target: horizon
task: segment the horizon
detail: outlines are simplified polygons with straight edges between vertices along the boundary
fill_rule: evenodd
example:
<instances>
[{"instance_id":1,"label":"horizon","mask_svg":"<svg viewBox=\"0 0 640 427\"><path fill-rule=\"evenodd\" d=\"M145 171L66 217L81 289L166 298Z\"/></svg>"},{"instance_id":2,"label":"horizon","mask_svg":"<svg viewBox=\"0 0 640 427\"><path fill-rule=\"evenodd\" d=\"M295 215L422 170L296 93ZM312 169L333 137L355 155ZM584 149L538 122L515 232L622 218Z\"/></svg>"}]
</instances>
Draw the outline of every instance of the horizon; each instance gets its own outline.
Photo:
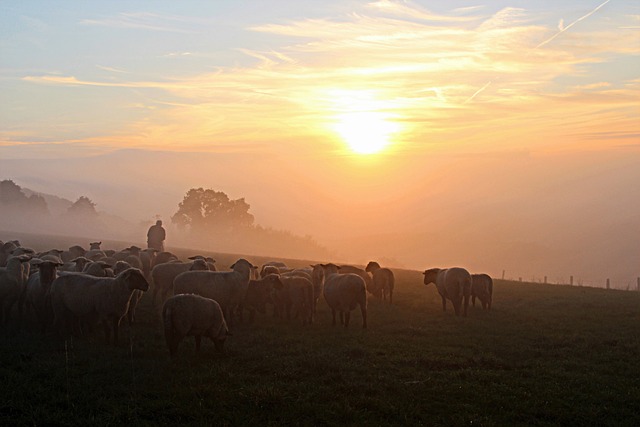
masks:
<instances>
[{"instance_id":1,"label":"horizon","mask_svg":"<svg viewBox=\"0 0 640 427\"><path fill-rule=\"evenodd\" d=\"M278 2L133 2L121 3L29 2L0 4L0 139L0 179L12 179L21 187L74 200L85 194L102 210L136 223L160 216L166 224L189 188L211 188L248 201L257 224L305 236L355 262L384 257L411 268L462 265L500 277L502 269L524 278L588 276L601 283L608 277L636 279L640 242L640 6L613 0L581 2L520 1L456 2L410 1Z\"/></svg>"}]
</instances>

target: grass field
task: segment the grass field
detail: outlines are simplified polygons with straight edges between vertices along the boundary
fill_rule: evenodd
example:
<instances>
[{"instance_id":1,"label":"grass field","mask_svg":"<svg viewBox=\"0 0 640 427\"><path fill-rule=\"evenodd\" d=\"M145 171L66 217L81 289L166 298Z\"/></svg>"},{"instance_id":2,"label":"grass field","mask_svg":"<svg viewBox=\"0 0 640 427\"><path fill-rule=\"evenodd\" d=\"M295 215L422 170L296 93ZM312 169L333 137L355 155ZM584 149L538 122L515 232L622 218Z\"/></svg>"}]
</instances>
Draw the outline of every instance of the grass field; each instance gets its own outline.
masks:
<instances>
[{"instance_id":1,"label":"grass field","mask_svg":"<svg viewBox=\"0 0 640 427\"><path fill-rule=\"evenodd\" d=\"M171 424L214 425L510 425L640 426L640 293L575 287L495 281L493 311L471 308L468 318L456 318L451 311L443 313L434 285L423 286L421 272L397 270L394 306L369 299L369 328L362 331L360 315L354 310L350 330L330 327L330 311L322 301L315 324L305 327L297 322L288 323L258 315L255 325L239 324L226 344L224 355L216 353L212 343L203 341L202 353L196 356L192 338L182 343L177 362L170 362L158 319L146 295L141 302L137 324L130 330L124 324L122 345L116 348L104 345L101 333L61 343L28 329L19 333L0 331L0 425L154 425ZM229 265L237 256L214 254L221 268ZM256 264L264 261L258 257L247 257ZM179 256L195 253L187 250Z\"/></svg>"}]
</instances>

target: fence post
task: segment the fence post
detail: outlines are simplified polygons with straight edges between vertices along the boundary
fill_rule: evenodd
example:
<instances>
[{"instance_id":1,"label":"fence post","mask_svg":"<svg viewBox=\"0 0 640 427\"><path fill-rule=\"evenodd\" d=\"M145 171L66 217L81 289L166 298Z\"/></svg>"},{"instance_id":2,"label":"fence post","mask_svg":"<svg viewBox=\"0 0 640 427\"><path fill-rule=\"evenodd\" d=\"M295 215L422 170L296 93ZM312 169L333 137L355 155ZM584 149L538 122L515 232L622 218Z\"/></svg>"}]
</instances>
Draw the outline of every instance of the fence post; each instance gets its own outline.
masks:
<instances>
[{"instance_id":1,"label":"fence post","mask_svg":"<svg viewBox=\"0 0 640 427\"><path fill-rule=\"evenodd\" d=\"M570 279L570 286L573 286L573 277L571 274Z\"/></svg>"},{"instance_id":2,"label":"fence post","mask_svg":"<svg viewBox=\"0 0 640 427\"><path fill-rule=\"evenodd\" d=\"M606 280L606 289L610 289L610 280L608 277Z\"/></svg>"}]
</instances>

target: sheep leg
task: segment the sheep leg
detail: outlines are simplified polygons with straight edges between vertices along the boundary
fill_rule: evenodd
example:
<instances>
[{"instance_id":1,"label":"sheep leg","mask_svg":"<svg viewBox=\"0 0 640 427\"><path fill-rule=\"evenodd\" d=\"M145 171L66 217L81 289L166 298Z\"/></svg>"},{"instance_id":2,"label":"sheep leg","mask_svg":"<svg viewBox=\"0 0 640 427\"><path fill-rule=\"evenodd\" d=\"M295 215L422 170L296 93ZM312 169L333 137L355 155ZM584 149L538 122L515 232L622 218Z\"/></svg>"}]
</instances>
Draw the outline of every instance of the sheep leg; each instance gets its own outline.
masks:
<instances>
[{"instance_id":1,"label":"sheep leg","mask_svg":"<svg viewBox=\"0 0 640 427\"><path fill-rule=\"evenodd\" d=\"M389 292L389 304L392 304L393 289L390 289Z\"/></svg>"},{"instance_id":2,"label":"sheep leg","mask_svg":"<svg viewBox=\"0 0 640 427\"><path fill-rule=\"evenodd\" d=\"M468 316L467 315L468 308L469 302L469 294L467 293L465 293L464 298L464 317Z\"/></svg>"},{"instance_id":3,"label":"sheep leg","mask_svg":"<svg viewBox=\"0 0 640 427\"><path fill-rule=\"evenodd\" d=\"M455 315L458 316L460 315L460 309L461 301L460 299L456 299L452 301L452 303L454 307Z\"/></svg>"},{"instance_id":4,"label":"sheep leg","mask_svg":"<svg viewBox=\"0 0 640 427\"><path fill-rule=\"evenodd\" d=\"M336 310L332 308L332 326L336 326Z\"/></svg>"},{"instance_id":5,"label":"sheep leg","mask_svg":"<svg viewBox=\"0 0 640 427\"><path fill-rule=\"evenodd\" d=\"M349 323L350 319L350 311L348 311L344 313L344 327L345 329L348 328Z\"/></svg>"}]
</instances>

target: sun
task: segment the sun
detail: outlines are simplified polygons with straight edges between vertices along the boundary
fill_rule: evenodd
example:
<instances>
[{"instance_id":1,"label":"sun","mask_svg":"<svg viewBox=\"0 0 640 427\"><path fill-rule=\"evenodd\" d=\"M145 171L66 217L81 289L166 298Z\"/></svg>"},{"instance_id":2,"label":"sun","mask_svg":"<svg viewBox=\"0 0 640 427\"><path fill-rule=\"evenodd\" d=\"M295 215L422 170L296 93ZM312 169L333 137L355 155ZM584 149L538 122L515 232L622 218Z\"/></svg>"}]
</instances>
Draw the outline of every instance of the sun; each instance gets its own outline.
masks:
<instances>
[{"instance_id":1,"label":"sun","mask_svg":"<svg viewBox=\"0 0 640 427\"><path fill-rule=\"evenodd\" d=\"M392 135L400 130L400 126L391 120L388 114L382 112L370 111L361 111L359 112L350 112L339 114L333 128L341 137L353 152L360 154L372 154L380 152L390 144Z\"/></svg>"}]
</instances>

